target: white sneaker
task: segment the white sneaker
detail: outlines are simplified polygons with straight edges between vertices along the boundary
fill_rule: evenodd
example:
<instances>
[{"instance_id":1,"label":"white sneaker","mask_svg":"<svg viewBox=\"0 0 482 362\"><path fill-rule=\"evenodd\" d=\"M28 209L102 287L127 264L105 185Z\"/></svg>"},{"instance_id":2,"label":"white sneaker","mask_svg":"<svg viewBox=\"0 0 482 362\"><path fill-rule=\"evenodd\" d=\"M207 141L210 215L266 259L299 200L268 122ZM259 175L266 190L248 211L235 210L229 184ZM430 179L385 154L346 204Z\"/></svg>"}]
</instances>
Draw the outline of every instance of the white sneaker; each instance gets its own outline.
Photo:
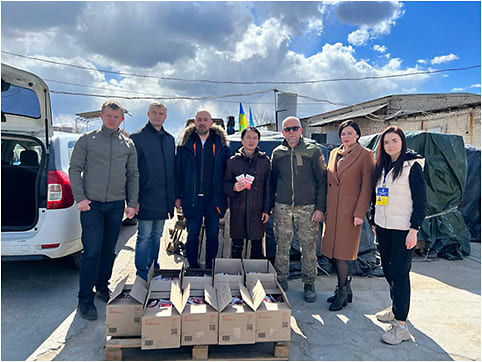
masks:
<instances>
[{"instance_id":1,"label":"white sneaker","mask_svg":"<svg viewBox=\"0 0 482 362\"><path fill-rule=\"evenodd\" d=\"M383 342L387 343L388 344L395 345L399 344L404 341L411 340L411 335L408 328L408 325L405 325L405 328L402 329L400 325L396 322L389 327L387 331L383 333L382 338Z\"/></svg>"},{"instance_id":2,"label":"white sneaker","mask_svg":"<svg viewBox=\"0 0 482 362\"><path fill-rule=\"evenodd\" d=\"M377 313L376 312L376 316L377 320L383 323L389 323L393 322L395 318L392 309L392 307L389 307L385 309Z\"/></svg>"}]
</instances>

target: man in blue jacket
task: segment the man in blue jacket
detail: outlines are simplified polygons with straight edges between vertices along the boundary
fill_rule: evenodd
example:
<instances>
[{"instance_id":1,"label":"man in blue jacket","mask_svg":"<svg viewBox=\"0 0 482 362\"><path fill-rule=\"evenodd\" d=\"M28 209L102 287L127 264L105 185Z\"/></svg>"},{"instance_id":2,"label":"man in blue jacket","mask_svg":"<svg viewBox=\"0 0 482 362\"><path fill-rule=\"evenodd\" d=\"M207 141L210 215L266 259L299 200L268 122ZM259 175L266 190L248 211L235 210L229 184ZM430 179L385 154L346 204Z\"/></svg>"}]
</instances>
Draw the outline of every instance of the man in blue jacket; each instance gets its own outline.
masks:
<instances>
[{"instance_id":1,"label":"man in blue jacket","mask_svg":"<svg viewBox=\"0 0 482 362\"><path fill-rule=\"evenodd\" d=\"M152 102L149 106L147 114L149 121L142 129L132 134L130 138L134 141L137 152L139 175L139 203L137 207L138 229L138 234L136 246L135 263L138 275L147 281L147 273L153 262L155 268L159 269L158 258L161 238L163 231L165 220L173 216L175 197L175 142L173 137L162 127L167 116L167 107L161 102Z\"/></svg>"},{"instance_id":2,"label":"man in blue jacket","mask_svg":"<svg viewBox=\"0 0 482 362\"><path fill-rule=\"evenodd\" d=\"M198 257L199 233L204 219L206 238L206 268L212 268L212 260L216 257L218 246L218 231L219 219L224 216L227 205L227 201L223 191L223 181L226 162L230 155L226 133L222 127L214 125L210 113L205 110L200 110L195 114L194 124L185 128L181 136L176 155L176 208L182 208L187 221L188 234L186 245L186 253L190 268L199 268Z\"/></svg>"}]
</instances>

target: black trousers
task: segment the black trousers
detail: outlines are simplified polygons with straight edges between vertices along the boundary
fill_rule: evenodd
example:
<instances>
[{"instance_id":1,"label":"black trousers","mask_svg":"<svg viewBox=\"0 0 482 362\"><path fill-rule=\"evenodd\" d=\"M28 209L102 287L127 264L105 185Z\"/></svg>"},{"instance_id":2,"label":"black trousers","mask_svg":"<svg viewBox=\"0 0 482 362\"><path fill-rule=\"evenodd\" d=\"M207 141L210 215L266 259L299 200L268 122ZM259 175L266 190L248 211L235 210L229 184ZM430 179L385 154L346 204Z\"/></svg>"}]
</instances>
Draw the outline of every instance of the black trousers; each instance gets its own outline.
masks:
<instances>
[{"instance_id":1,"label":"black trousers","mask_svg":"<svg viewBox=\"0 0 482 362\"><path fill-rule=\"evenodd\" d=\"M262 251L262 240L252 240L251 243L251 259L263 259L264 257ZM232 239L232 248L231 257L234 258L241 258L242 251L244 246L244 239Z\"/></svg>"},{"instance_id":2,"label":"black trousers","mask_svg":"<svg viewBox=\"0 0 482 362\"><path fill-rule=\"evenodd\" d=\"M408 250L405 245L405 241L408 231L386 229L376 226L376 235L378 243L378 249L380 253L382 266L385 277L390 287L390 296L392 300L392 309L396 320L406 321L408 315L410 303L410 281L409 274L411 267L411 263L415 247Z\"/></svg>"},{"instance_id":3,"label":"black trousers","mask_svg":"<svg viewBox=\"0 0 482 362\"><path fill-rule=\"evenodd\" d=\"M80 284L78 297L80 302L90 302L94 300L95 294L93 290L94 285L97 291L107 291L108 285L116 255L115 248L121 227L124 210L124 200L119 201L105 202L92 201L89 205L91 209L80 213L80 217L82 229L82 237L83 251L81 257L81 261L79 279Z\"/></svg>"}]
</instances>

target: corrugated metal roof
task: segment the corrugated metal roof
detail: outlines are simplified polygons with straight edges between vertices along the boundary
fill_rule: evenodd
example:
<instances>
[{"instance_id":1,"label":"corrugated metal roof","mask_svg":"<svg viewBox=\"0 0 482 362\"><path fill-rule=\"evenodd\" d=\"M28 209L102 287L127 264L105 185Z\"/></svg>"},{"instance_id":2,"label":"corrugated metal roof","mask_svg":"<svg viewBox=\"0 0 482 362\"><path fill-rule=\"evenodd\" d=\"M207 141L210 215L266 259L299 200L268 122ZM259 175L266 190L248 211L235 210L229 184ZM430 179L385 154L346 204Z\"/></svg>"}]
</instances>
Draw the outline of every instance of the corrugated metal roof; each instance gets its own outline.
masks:
<instances>
[{"instance_id":1,"label":"corrugated metal roof","mask_svg":"<svg viewBox=\"0 0 482 362\"><path fill-rule=\"evenodd\" d=\"M320 126L328 124L333 122L342 121L353 118L362 117L373 113L387 106L387 104L383 104L381 105L374 106L356 110L338 115L321 120L310 125L310 127L316 126Z\"/></svg>"}]
</instances>

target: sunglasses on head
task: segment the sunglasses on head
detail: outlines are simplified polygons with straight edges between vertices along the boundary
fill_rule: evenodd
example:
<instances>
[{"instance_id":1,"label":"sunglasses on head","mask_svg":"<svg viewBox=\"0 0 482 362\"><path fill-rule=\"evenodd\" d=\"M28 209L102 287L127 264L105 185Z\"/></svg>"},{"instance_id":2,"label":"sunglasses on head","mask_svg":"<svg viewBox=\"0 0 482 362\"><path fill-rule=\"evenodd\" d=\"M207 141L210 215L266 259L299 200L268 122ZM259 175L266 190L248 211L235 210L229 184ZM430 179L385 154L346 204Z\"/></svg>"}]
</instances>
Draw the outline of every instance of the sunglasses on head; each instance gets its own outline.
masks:
<instances>
[{"instance_id":1,"label":"sunglasses on head","mask_svg":"<svg viewBox=\"0 0 482 362\"><path fill-rule=\"evenodd\" d=\"M285 127L283 130L286 132L288 132L293 131L293 132L297 131L302 127L298 126L293 126L289 127Z\"/></svg>"}]
</instances>

